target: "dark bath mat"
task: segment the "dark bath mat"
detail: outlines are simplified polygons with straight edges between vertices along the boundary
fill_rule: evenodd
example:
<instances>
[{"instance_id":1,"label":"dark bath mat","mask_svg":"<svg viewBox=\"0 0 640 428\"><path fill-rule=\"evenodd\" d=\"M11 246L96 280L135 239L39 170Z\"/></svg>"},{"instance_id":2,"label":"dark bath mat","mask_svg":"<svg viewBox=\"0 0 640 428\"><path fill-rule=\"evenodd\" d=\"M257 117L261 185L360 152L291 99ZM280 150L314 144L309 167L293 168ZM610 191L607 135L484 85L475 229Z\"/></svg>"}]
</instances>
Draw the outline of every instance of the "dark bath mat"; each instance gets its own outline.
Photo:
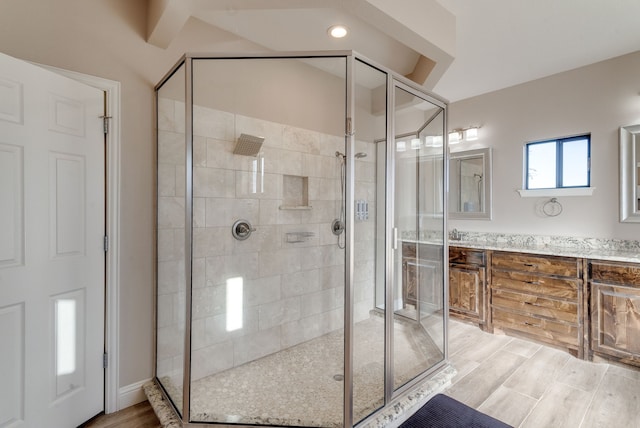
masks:
<instances>
[{"instance_id":1,"label":"dark bath mat","mask_svg":"<svg viewBox=\"0 0 640 428\"><path fill-rule=\"evenodd\" d=\"M513 427L478 411L454 399L442 394L438 394L429 401L399 427L402 428L509 428Z\"/></svg>"}]
</instances>

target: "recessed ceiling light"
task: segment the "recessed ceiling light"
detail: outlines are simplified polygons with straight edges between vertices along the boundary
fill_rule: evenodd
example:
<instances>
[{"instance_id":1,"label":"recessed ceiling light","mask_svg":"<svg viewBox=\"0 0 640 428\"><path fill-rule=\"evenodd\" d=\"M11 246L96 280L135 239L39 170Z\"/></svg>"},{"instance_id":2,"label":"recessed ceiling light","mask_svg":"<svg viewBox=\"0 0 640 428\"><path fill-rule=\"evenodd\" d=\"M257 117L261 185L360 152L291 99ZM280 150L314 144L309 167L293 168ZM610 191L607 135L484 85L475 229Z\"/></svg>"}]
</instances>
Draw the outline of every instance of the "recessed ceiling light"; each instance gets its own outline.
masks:
<instances>
[{"instance_id":1,"label":"recessed ceiling light","mask_svg":"<svg viewBox=\"0 0 640 428\"><path fill-rule=\"evenodd\" d=\"M348 33L348 28L342 25L333 25L335 26L331 26L328 30L328 34L332 37L337 38L341 38L345 37Z\"/></svg>"}]
</instances>

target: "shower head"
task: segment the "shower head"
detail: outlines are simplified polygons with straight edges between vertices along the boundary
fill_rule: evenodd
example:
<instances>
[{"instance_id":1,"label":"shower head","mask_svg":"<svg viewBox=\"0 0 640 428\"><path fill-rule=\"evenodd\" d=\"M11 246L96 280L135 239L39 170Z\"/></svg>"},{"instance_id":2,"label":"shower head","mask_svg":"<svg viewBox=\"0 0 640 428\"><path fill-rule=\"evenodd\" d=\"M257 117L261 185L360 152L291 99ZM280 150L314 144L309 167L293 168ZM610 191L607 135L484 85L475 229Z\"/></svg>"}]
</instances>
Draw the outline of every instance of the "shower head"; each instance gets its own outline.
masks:
<instances>
[{"instance_id":1,"label":"shower head","mask_svg":"<svg viewBox=\"0 0 640 428\"><path fill-rule=\"evenodd\" d=\"M264 137L255 136L247 134L241 133L233 152L235 154L246 156L257 156L262 146L264 139Z\"/></svg>"},{"instance_id":2,"label":"shower head","mask_svg":"<svg viewBox=\"0 0 640 428\"><path fill-rule=\"evenodd\" d=\"M359 152L354 155L355 160L356 159L366 158L367 154L363 152ZM338 151L336 151L335 154L336 157L344 159L346 156L342 153Z\"/></svg>"}]
</instances>

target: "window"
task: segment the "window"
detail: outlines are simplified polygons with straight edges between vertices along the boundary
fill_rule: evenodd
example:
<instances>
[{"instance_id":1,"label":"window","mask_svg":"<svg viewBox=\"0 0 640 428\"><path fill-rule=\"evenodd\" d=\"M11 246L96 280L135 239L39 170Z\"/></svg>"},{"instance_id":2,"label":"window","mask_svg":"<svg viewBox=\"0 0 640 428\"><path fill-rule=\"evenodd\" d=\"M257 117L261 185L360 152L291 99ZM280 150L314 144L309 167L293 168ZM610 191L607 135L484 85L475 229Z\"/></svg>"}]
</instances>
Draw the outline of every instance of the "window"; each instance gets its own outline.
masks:
<instances>
[{"instance_id":1,"label":"window","mask_svg":"<svg viewBox=\"0 0 640 428\"><path fill-rule=\"evenodd\" d=\"M590 187L590 134L571 137L527 143L525 149L525 189L536 189Z\"/></svg>"}]
</instances>

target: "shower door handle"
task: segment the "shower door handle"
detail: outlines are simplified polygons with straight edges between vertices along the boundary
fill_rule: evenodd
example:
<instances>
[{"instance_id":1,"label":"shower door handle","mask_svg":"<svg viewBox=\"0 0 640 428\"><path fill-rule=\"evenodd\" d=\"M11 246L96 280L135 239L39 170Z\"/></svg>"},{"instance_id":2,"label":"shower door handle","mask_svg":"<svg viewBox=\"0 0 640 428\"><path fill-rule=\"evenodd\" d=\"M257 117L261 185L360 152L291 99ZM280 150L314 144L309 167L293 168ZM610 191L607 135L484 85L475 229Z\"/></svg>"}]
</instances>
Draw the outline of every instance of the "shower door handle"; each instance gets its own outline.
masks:
<instances>
[{"instance_id":1,"label":"shower door handle","mask_svg":"<svg viewBox=\"0 0 640 428\"><path fill-rule=\"evenodd\" d=\"M393 227L392 230L392 248L393 250L397 250L398 248L398 229L397 227Z\"/></svg>"}]
</instances>

